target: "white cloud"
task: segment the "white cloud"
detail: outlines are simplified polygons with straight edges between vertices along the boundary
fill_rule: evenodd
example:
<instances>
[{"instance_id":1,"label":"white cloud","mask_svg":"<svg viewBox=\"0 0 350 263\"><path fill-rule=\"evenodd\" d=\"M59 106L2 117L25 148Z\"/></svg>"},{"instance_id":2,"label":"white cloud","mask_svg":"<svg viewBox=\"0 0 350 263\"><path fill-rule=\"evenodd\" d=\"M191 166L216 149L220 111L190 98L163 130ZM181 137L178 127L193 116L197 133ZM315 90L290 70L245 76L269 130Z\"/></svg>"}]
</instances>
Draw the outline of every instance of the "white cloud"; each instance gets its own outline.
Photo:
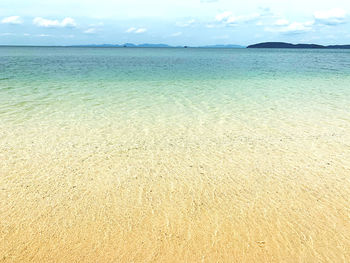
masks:
<instances>
[{"instance_id":1,"label":"white cloud","mask_svg":"<svg viewBox=\"0 0 350 263\"><path fill-rule=\"evenodd\" d=\"M276 32L286 33L293 34L302 33L307 32L312 30L312 26L314 25L314 21L300 22L294 22L290 23L286 20L276 21L277 22L273 25L278 26L276 27L270 28L272 27L265 28L265 31Z\"/></svg>"},{"instance_id":2,"label":"white cloud","mask_svg":"<svg viewBox=\"0 0 350 263\"><path fill-rule=\"evenodd\" d=\"M1 23L5 24L9 24L14 25L22 24L22 20L21 20L20 16L11 16L9 17L3 18L1 21Z\"/></svg>"},{"instance_id":3,"label":"white cloud","mask_svg":"<svg viewBox=\"0 0 350 263\"><path fill-rule=\"evenodd\" d=\"M97 29L95 28L89 28L83 32L86 34L95 34L97 31Z\"/></svg>"},{"instance_id":4,"label":"white cloud","mask_svg":"<svg viewBox=\"0 0 350 263\"><path fill-rule=\"evenodd\" d=\"M282 28L282 32L303 32L310 31L312 29L311 26L311 22L299 23L301 22L295 22L291 23L283 29Z\"/></svg>"},{"instance_id":5,"label":"white cloud","mask_svg":"<svg viewBox=\"0 0 350 263\"><path fill-rule=\"evenodd\" d=\"M77 26L77 25L74 19L69 17L64 18L62 21L56 20L51 20L40 17L37 17L33 19L33 24L40 27L52 28L65 27L70 27L72 28Z\"/></svg>"},{"instance_id":6,"label":"white cloud","mask_svg":"<svg viewBox=\"0 0 350 263\"><path fill-rule=\"evenodd\" d=\"M38 26L41 27L58 27L60 26L60 22L57 20L50 20L39 17L36 17L35 19L34 17L33 24Z\"/></svg>"},{"instance_id":7,"label":"white cloud","mask_svg":"<svg viewBox=\"0 0 350 263\"><path fill-rule=\"evenodd\" d=\"M335 25L339 24L344 23L347 16L347 12L344 10L339 8L335 8L327 11L316 11L314 14L315 21L322 24L331 25Z\"/></svg>"},{"instance_id":8,"label":"white cloud","mask_svg":"<svg viewBox=\"0 0 350 263\"><path fill-rule=\"evenodd\" d=\"M226 11L220 14L216 15L216 20L220 22L227 19L232 16L232 12L228 11Z\"/></svg>"},{"instance_id":9,"label":"white cloud","mask_svg":"<svg viewBox=\"0 0 350 263\"><path fill-rule=\"evenodd\" d=\"M177 22L176 25L180 27L188 27L193 26L196 21L195 19L191 19L191 20L184 22Z\"/></svg>"},{"instance_id":10,"label":"white cloud","mask_svg":"<svg viewBox=\"0 0 350 263\"><path fill-rule=\"evenodd\" d=\"M74 19L69 17L67 17L63 19L61 23L61 26L64 27L76 27L77 25Z\"/></svg>"},{"instance_id":11,"label":"white cloud","mask_svg":"<svg viewBox=\"0 0 350 263\"><path fill-rule=\"evenodd\" d=\"M145 28L140 28L136 30L135 33L138 34L146 32L148 30Z\"/></svg>"},{"instance_id":12,"label":"white cloud","mask_svg":"<svg viewBox=\"0 0 350 263\"><path fill-rule=\"evenodd\" d=\"M252 13L252 14L240 16L237 17L238 21L242 22L246 22L253 21L259 18L260 16L260 14L256 13Z\"/></svg>"},{"instance_id":13,"label":"white cloud","mask_svg":"<svg viewBox=\"0 0 350 263\"><path fill-rule=\"evenodd\" d=\"M132 27L128 29L125 31L128 33L134 32L136 29L135 27Z\"/></svg>"},{"instance_id":14,"label":"white cloud","mask_svg":"<svg viewBox=\"0 0 350 263\"><path fill-rule=\"evenodd\" d=\"M315 21L306 21L308 22L304 22L303 24L308 27L310 27L314 25L315 23Z\"/></svg>"},{"instance_id":15,"label":"white cloud","mask_svg":"<svg viewBox=\"0 0 350 263\"><path fill-rule=\"evenodd\" d=\"M257 13L253 13L248 15L244 15L236 16L230 11L226 11L222 13L217 15L216 16L216 21L225 24L223 25L231 26L238 25L236 24L241 23L253 21L261 17L261 15Z\"/></svg>"},{"instance_id":16,"label":"white cloud","mask_svg":"<svg viewBox=\"0 0 350 263\"><path fill-rule=\"evenodd\" d=\"M177 32L170 35L172 37L177 37L182 35L182 32Z\"/></svg>"},{"instance_id":17,"label":"white cloud","mask_svg":"<svg viewBox=\"0 0 350 263\"><path fill-rule=\"evenodd\" d=\"M244 15L238 15L232 14L234 13L230 11L226 11L222 13L216 15L215 19L216 21L216 26L212 26L214 27L227 26L236 26L239 24L253 22L251 23L255 23L256 26L263 26L264 24L264 20L267 18L273 18L277 16L272 12L270 8L264 8L260 7L257 12Z\"/></svg>"},{"instance_id":18,"label":"white cloud","mask_svg":"<svg viewBox=\"0 0 350 263\"><path fill-rule=\"evenodd\" d=\"M145 28L138 28L132 27L126 30L127 33L131 33L140 34L145 32L148 30Z\"/></svg>"}]
</instances>

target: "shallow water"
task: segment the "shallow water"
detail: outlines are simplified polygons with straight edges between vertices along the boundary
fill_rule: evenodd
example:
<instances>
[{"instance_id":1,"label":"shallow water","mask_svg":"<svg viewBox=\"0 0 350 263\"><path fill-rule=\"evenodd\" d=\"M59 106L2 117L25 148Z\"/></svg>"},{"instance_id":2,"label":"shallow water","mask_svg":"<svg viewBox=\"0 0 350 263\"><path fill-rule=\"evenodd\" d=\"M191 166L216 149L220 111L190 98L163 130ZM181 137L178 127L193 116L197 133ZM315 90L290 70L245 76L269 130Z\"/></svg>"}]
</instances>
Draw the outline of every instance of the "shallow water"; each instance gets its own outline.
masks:
<instances>
[{"instance_id":1,"label":"shallow water","mask_svg":"<svg viewBox=\"0 0 350 263\"><path fill-rule=\"evenodd\" d=\"M6 262L267 262L343 262L350 261L350 135L350 53L345 50L288 50L101 48L42 48L0 47L0 232L0 260Z\"/></svg>"}]
</instances>

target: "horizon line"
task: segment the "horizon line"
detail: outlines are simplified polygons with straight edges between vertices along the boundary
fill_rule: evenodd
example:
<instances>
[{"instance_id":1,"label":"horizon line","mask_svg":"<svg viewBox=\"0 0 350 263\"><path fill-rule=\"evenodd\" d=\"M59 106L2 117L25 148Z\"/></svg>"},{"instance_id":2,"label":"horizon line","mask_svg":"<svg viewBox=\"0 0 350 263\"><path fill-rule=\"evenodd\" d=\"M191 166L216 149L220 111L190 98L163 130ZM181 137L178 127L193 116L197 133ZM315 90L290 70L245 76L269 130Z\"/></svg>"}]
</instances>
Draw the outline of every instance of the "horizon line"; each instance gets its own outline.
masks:
<instances>
[{"instance_id":1,"label":"horizon line","mask_svg":"<svg viewBox=\"0 0 350 263\"><path fill-rule=\"evenodd\" d=\"M107 47L122 48L230 48L243 49L247 48L251 46L255 46L263 44L273 44L271 43L280 44L289 44L297 46L298 45L308 45L312 46L312 45L321 47L344 46L350 46L350 44L332 44L326 45L311 43L300 43L296 44L288 42L274 41L269 41L267 42L261 42L253 44L246 45L234 44L214 44L196 45L190 46L192 45L173 45L162 43L145 43L137 44L133 43L115 44L106 43L100 44L84 44L62 45L25 45L19 44L21 45L11 44L0 44L0 47L102 47L109 48Z\"/></svg>"}]
</instances>

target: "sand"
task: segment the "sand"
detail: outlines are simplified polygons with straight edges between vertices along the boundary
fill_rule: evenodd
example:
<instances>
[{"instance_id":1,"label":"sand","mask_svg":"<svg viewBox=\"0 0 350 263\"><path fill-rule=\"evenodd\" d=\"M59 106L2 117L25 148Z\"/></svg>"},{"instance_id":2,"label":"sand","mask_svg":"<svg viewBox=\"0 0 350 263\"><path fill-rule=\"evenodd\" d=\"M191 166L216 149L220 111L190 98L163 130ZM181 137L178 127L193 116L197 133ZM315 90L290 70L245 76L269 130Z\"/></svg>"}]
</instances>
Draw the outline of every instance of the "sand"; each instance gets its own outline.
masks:
<instances>
[{"instance_id":1,"label":"sand","mask_svg":"<svg viewBox=\"0 0 350 263\"><path fill-rule=\"evenodd\" d=\"M252 123L228 121L175 123L156 122L152 124L132 123L128 125L103 122L32 123L1 126L0 147L0 202L0 262L346 262L350 261L350 144L349 121L326 123L319 120L306 120L302 115L262 122L258 116Z\"/></svg>"}]
</instances>

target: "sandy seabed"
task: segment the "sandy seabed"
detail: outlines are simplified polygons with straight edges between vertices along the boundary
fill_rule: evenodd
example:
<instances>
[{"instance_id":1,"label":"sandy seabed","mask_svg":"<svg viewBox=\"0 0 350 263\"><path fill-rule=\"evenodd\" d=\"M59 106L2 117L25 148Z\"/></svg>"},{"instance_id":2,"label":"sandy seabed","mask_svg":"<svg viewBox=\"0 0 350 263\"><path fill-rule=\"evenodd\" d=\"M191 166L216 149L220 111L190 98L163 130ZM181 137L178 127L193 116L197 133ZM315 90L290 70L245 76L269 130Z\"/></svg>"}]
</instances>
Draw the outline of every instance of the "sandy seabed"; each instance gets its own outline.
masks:
<instances>
[{"instance_id":1,"label":"sandy seabed","mask_svg":"<svg viewBox=\"0 0 350 263\"><path fill-rule=\"evenodd\" d=\"M131 125L74 123L67 125L50 124L2 125L0 139L0 202L0 262L350 262L350 124L347 119L335 126L331 123L299 122L299 127L285 119L283 123L273 122L257 125L240 123L230 126L226 123L177 125L164 123L145 126Z\"/></svg>"}]
</instances>

